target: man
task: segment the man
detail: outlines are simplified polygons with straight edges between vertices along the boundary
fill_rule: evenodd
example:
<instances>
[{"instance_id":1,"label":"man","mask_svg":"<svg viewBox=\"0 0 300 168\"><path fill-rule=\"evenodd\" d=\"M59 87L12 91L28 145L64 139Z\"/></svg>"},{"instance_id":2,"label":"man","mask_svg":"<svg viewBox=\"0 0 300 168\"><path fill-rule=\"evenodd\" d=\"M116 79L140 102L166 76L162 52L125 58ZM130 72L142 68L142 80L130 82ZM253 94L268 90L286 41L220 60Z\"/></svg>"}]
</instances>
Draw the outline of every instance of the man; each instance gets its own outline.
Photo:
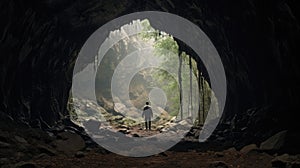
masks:
<instances>
[{"instance_id":1,"label":"man","mask_svg":"<svg viewBox=\"0 0 300 168\"><path fill-rule=\"evenodd\" d=\"M145 118L145 124L146 130L151 130L151 119L153 116L152 108L150 107L149 102L146 102L146 104L143 109L142 117Z\"/></svg>"}]
</instances>

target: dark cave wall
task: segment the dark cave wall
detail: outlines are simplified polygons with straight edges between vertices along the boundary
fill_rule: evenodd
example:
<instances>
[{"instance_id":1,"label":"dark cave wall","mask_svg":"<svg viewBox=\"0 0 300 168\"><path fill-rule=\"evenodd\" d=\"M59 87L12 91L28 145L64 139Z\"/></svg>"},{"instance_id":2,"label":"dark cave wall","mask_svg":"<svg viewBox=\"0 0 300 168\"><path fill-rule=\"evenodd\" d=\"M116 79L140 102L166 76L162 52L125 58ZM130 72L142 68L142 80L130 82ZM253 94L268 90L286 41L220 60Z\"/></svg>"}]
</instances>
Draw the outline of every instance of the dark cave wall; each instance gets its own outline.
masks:
<instances>
[{"instance_id":1,"label":"dark cave wall","mask_svg":"<svg viewBox=\"0 0 300 168\"><path fill-rule=\"evenodd\" d=\"M228 96L225 111L224 122L237 114L242 114L251 108L266 109L260 110L260 114L255 117L264 117L266 122L261 123L270 127L274 126L291 129L297 124L295 115L297 108L299 88L299 69L296 57L298 53L299 31L299 20L295 5L296 1L285 1L281 0L269 1L247 0L243 1L225 0L219 1L215 0L185 1L174 0L166 1L143 1L139 0L131 1L113 1L55 0L28 1L14 0L4 0L0 2L1 20L0 34L1 38L0 100L0 109L1 113L9 116L15 120L27 122L33 126L47 127L54 124L68 114L66 107L70 90L73 66L77 55L81 47L92 32L109 20L128 13L146 10L157 10L170 12L186 18L198 25L210 38L219 52L226 71L228 86Z\"/></svg>"},{"instance_id":2,"label":"dark cave wall","mask_svg":"<svg viewBox=\"0 0 300 168\"><path fill-rule=\"evenodd\" d=\"M1 107L1 112L16 120L27 122L32 126L47 127L54 124L68 114L66 107L67 102L71 85L73 67L78 53L81 47L90 34L98 27L116 16L123 8L116 8L124 3L118 3L116 7L111 7L109 2L104 3L104 6L94 6L96 1L88 3L83 2L63 1L39 1L35 2L15 1L1 1L1 19L2 23L1 32ZM93 11L89 12L91 8L102 11L102 15L94 15ZM115 9L106 13L107 8Z\"/></svg>"}]
</instances>

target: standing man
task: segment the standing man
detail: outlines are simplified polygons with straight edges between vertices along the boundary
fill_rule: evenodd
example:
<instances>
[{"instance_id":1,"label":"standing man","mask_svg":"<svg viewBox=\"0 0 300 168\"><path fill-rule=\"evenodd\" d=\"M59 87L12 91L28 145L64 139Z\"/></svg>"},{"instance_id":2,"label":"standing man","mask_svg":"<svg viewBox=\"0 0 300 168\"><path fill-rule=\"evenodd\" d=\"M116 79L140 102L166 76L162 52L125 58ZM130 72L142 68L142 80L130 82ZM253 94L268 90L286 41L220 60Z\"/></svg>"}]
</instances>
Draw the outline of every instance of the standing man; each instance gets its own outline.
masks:
<instances>
[{"instance_id":1,"label":"standing man","mask_svg":"<svg viewBox=\"0 0 300 168\"><path fill-rule=\"evenodd\" d=\"M146 102L146 104L143 109L142 117L146 118L145 119L145 124L146 130L151 130L151 118L153 118L153 114L152 109L149 104L149 102Z\"/></svg>"}]
</instances>

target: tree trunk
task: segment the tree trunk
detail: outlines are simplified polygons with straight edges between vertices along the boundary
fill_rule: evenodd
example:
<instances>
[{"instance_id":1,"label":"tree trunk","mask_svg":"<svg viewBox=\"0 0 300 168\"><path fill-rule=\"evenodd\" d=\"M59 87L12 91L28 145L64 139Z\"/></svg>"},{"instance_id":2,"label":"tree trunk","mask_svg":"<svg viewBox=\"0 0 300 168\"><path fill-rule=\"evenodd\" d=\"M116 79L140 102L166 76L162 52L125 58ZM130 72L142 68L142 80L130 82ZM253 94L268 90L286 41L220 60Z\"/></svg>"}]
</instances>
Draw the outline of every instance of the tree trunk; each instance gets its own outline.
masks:
<instances>
[{"instance_id":1,"label":"tree trunk","mask_svg":"<svg viewBox=\"0 0 300 168\"><path fill-rule=\"evenodd\" d=\"M204 83L204 79L201 72L200 76L201 80L201 84L202 96L202 105L203 119L203 125L205 121L205 96Z\"/></svg>"},{"instance_id":2,"label":"tree trunk","mask_svg":"<svg viewBox=\"0 0 300 168\"><path fill-rule=\"evenodd\" d=\"M182 57L180 52L179 55L179 62L178 77L179 82L180 96L180 109L181 121L183 118L183 111L182 96L182 78L181 73L182 69L181 71L182 65Z\"/></svg>"},{"instance_id":3,"label":"tree trunk","mask_svg":"<svg viewBox=\"0 0 300 168\"><path fill-rule=\"evenodd\" d=\"M199 95L197 96L197 100L199 104L198 105L198 125L201 126L201 122L202 124L201 119L201 107L202 103L200 103L201 89L201 83L200 76L201 70L200 72L199 64L197 64L198 70L198 83L197 81L198 85L198 89Z\"/></svg>"},{"instance_id":4,"label":"tree trunk","mask_svg":"<svg viewBox=\"0 0 300 168\"><path fill-rule=\"evenodd\" d=\"M190 106L189 110L190 112L190 116L193 122L193 104L192 100L193 102L192 95L193 97L192 92L193 92L192 87L192 64L191 57L189 54L189 69L190 67L189 71L190 70L189 74L190 78L190 88L189 103Z\"/></svg>"}]
</instances>

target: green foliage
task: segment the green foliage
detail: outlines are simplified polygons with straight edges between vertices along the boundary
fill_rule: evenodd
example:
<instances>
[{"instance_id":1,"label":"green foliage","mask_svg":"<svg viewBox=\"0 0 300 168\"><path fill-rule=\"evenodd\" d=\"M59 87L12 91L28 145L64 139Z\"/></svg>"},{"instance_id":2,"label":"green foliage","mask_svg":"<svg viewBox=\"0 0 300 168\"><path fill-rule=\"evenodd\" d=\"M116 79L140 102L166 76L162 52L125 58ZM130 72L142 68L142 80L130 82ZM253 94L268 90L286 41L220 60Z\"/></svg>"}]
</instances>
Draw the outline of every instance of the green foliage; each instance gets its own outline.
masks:
<instances>
[{"instance_id":1,"label":"green foliage","mask_svg":"<svg viewBox=\"0 0 300 168\"><path fill-rule=\"evenodd\" d=\"M148 20L144 20L145 32L141 33L144 40L154 40L154 45L156 54L164 58L164 62L163 63L165 66L172 67L174 71L178 71L179 66L177 60L172 56L177 55L177 57L181 56L182 60L182 69L181 73L182 81L182 89L189 90L190 94L192 98L192 102L189 102L190 100L187 95L183 95L183 99L181 103L179 97L180 92L179 91L178 81L171 75L166 71L159 70L154 73L153 77L157 82L154 84L161 86L167 95L169 102L168 102L170 107L169 111L171 115L177 115L180 107L180 103L184 104L189 106L182 106L187 110L184 110L188 112L190 104L197 105L199 109L202 116L206 117L210 107L211 103L213 103L212 106L215 118L218 114L218 104L215 96L210 88L208 83L204 80L203 84L203 89L198 88L197 79L195 79L200 77L199 72L197 66L197 62L193 59L191 59L191 66L189 63L190 56L184 52L184 51L180 53L179 48L177 43L172 36L164 32L160 32L152 28ZM194 77L195 77L192 81L193 85L191 86L193 90L190 90L190 77L191 78L189 70L191 67L192 73ZM199 94L195 94L196 90L198 90ZM197 95L201 98L196 97ZM199 89L194 89L196 87Z\"/></svg>"},{"instance_id":2,"label":"green foliage","mask_svg":"<svg viewBox=\"0 0 300 168\"><path fill-rule=\"evenodd\" d=\"M149 82L149 86L144 87L146 88L157 87L162 89L165 93L168 99L166 112L167 110L170 115L176 116L180 109L180 103L185 104L183 107L185 112L188 112L192 103L194 109L199 107L201 113L206 115L212 102L217 105L217 102L207 82L205 81L203 90L198 90L197 78L200 77L197 66L197 62L193 59L191 59L191 66L189 63L190 56L183 51L179 51L179 46L172 36L164 32L154 29L148 20L146 19L139 22L142 27L142 32L136 36L132 37L128 37L120 41L111 48L109 50L104 57L98 69L98 72L96 76L96 96L101 102L101 97L104 97L109 100L111 99L110 86L111 88L111 78L117 66L125 56L133 51L138 49L139 45L146 43L153 46L155 55L163 60L162 66L170 68L170 71L178 73L179 66L179 62L178 60L179 56L182 58L181 73L176 75L181 75L182 79L182 88L179 88L178 79L173 76L168 71L160 69L153 69L147 72L151 74L151 78L145 79L148 82L138 82L134 87L139 87L139 85ZM180 89L184 89L188 91L189 94L183 95L182 103L180 101ZM192 91L190 88L190 68L192 69L192 73L194 77L192 77ZM134 96L143 101L145 100L137 96ZM136 91L135 95L142 93ZM192 102L190 102L190 97L192 97ZM124 69L124 73L126 73L126 69ZM202 109L204 105L204 112ZM148 92L149 90L144 91Z\"/></svg>"},{"instance_id":3,"label":"green foliage","mask_svg":"<svg viewBox=\"0 0 300 168\"><path fill-rule=\"evenodd\" d=\"M158 36L156 41L155 42L154 46L157 50L157 53L164 56L167 56L167 60L169 55L170 57L170 54L174 54L178 55L178 44L174 41L173 37L169 35L162 32L161 32L159 36Z\"/></svg>"}]
</instances>

